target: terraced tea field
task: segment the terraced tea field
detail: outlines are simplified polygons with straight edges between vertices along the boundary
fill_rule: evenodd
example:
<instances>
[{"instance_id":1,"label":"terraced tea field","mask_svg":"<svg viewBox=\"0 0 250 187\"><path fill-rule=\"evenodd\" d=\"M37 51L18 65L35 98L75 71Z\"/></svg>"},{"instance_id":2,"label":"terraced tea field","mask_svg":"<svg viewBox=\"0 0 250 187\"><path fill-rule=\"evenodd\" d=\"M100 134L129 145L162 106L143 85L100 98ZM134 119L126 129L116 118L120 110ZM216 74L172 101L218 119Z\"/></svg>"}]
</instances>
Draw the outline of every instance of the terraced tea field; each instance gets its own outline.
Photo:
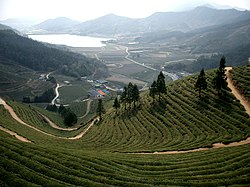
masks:
<instances>
[{"instance_id":1,"label":"terraced tea field","mask_svg":"<svg viewBox=\"0 0 250 187\"><path fill-rule=\"evenodd\" d=\"M213 71L207 73L208 83L208 90L202 94L203 98L199 100L198 93L193 89L197 76L192 76L173 82L167 86L167 94L163 96L163 101L154 103L146 91L141 94L141 103L138 109L127 111L120 107L117 116L113 109L108 109L101 122L95 122L82 138L75 140L57 138L57 136L72 137L84 131L91 122L76 131L63 132L53 129L37 114L36 110L15 102L8 102L20 118L36 128L55 136L48 136L19 123L10 116L9 112L0 105L0 125L32 141L32 143L21 142L0 130L0 152L1 156L0 165L0 186L7 186L61 186L230 186L250 186L250 144L241 145L232 147L224 147L213 149L213 144L222 142L226 144L243 140L250 136L250 118L238 100L229 92L226 99L219 98L212 86L211 81L214 75ZM199 148L212 148L210 149L200 149L196 152L175 152L179 150L193 150ZM165 151L174 151L167 154L159 154Z\"/></svg>"}]
</instances>

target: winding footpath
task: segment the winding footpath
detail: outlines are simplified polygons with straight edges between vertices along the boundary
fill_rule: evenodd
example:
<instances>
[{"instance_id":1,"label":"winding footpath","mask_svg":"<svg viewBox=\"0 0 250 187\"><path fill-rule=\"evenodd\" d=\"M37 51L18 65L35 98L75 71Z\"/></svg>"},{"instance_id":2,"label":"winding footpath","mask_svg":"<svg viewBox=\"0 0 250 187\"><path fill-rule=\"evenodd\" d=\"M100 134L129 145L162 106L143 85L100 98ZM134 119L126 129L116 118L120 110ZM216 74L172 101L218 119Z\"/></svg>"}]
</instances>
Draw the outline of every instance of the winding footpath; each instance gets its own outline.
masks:
<instances>
[{"instance_id":1,"label":"winding footpath","mask_svg":"<svg viewBox=\"0 0 250 187\"><path fill-rule=\"evenodd\" d=\"M233 95L237 98L244 107L249 116L250 116L250 105L246 100L235 87L233 84L233 82L231 78L230 73L229 71L232 70L232 67L226 67L226 73L228 86L231 90Z\"/></svg>"},{"instance_id":2,"label":"winding footpath","mask_svg":"<svg viewBox=\"0 0 250 187\"><path fill-rule=\"evenodd\" d=\"M81 119L85 117L89 114L90 110L90 107L93 100L91 99L87 99L87 107L86 111L84 115L78 118L82 118Z\"/></svg>"},{"instance_id":3,"label":"winding footpath","mask_svg":"<svg viewBox=\"0 0 250 187\"><path fill-rule=\"evenodd\" d=\"M14 119L21 124L26 126L34 130L49 136L56 138L68 140L75 140L81 138L95 123L95 122L99 120L99 118L98 117L94 119L91 123L84 131L73 137L62 137L51 134L43 131L35 127L28 124L18 117L11 106L9 106L1 97L0 100L0 104L4 106L5 109L9 112L13 119ZM16 133L9 130L5 128L0 128L0 130L1 130L10 134L11 131L11 135L17 134ZM50 121L47 117L46 118ZM17 136L21 137L20 135ZM27 141L26 141L24 142L29 142ZM51 123L53 123L52 121Z\"/></svg>"}]
</instances>

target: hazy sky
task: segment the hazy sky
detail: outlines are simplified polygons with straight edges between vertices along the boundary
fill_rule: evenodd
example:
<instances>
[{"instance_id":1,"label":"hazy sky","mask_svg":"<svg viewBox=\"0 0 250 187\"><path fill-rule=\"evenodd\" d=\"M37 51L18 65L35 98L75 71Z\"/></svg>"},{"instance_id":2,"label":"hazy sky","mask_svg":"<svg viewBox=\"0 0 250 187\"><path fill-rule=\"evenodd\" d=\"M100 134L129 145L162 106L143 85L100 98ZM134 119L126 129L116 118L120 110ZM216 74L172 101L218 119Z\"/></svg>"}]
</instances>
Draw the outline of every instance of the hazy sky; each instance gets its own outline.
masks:
<instances>
[{"instance_id":1,"label":"hazy sky","mask_svg":"<svg viewBox=\"0 0 250 187\"><path fill-rule=\"evenodd\" d=\"M30 18L42 20L59 17L63 16L81 21L85 21L87 20L96 18L107 14L112 13L123 16L134 18L139 18L148 16L155 12L178 11L188 10L193 7L210 3L214 3L220 5L224 5L246 9L250 10L250 0L0 0L0 21L9 18Z\"/></svg>"}]
</instances>

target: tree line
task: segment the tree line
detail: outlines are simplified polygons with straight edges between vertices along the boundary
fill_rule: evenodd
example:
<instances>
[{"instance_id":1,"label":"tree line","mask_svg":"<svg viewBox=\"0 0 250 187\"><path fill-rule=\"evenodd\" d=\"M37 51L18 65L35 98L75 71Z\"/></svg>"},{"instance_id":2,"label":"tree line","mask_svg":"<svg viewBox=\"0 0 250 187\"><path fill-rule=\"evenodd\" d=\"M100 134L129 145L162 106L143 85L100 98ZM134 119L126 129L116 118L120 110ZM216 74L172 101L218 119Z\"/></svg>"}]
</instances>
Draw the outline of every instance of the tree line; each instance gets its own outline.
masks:
<instances>
[{"instance_id":1,"label":"tree line","mask_svg":"<svg viewBox=\"0 0 250 187\"><path fill-rule=\"evenodd\" d=\"M124 109L127 110L127 106L128 104L130 110L133 103L133 108L137 107L136 106L136 101L137 103L140 99L140 93L138 88L136 84L133 85L131 82L126 86L124 87L123 91L120 96L121 97L116 97L113 104L113 108L117 111L115 113L117 114L118 109L120 108L121 104L124 105ZM226 61L224 56L220 59L220 63L219 68L215 71L215 75L212 81L213 85L213 87L217 90L218 94L220 97L225 95L227 87L227 81L226 83L227 78L225 72L225 65ZM158 94L158 102L160 103L162 99L162 95L167 93L167 89L165 81L165 77L162 71L158 74L157 80L154 80L149 89L149 96L153 98L153 103L155 103L155 99ZM208 83L207 85L207 80L204 69L202 68L195 84L195 88L198 92L200 100L202 97L202 91L207 89ZM96 111L101 121L102 117L102 114L104 114L105 110L101 99L99 99L98 102L97 111Z\"/></svg>"},{"instance_id":2,"label":"tree line","mask_svg":"<svg viewBox=\"0 0 250 187\"><path fill-rule=\"evenodd\" d=\"M225 96L227 88L227 78L225 72L226 72L225 67L226 61L225 56L222 56L221 60L220 58L219 68L215 71L215 75L212 81L213 86L217 91L219 97L221 97ZM202 90L207 90L207 83L204 69L202 69L199 74L195 85L195 89L198 90L199 96L200 99L201 97Z\"/></svg>"},{"instance_id":3,"label":"tree line","mask_svg":"<svg viewBox=\"0 0 250 187\"><path fill-rule=\"evenodd\" d=\"M63 118L64 119L63 121L65 125L70 126L71 126L77 123L77 117L75 113L70 110L72 109L68 108L67 108L62 105L59 106L59 108L54 104L55 105L50 104L48 106L47 104L46 110L54 112L58 112Z\"/></svg>"}]
</instances>

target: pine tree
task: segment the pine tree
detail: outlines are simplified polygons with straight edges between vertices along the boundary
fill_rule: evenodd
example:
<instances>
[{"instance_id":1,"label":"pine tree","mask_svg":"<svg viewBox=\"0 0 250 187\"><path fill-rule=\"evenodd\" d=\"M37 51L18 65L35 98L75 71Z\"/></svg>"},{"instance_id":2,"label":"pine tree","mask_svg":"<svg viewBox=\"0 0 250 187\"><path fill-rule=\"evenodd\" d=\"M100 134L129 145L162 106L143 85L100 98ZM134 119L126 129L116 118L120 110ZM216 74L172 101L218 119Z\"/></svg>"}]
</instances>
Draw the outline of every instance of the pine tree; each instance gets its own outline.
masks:
<instances>
[{"instance_id":1,"label":"pine tree","mask_svg":"<svg viewBox=\"0 0 250 187\"><path fill-rule=\"evenodd\" d=\"M133 101L133 84L130 82L129 81L127 92L127 101L129 104L129 108L131 108L131 104Z\"/></svg>"},{"instance_id":2,"label":"pine tree","mask_svg":"<svg viewBox=\"0 0 250 187\"><path fill-rule=\"evenodd\" d=\"M117 115L117 111L120 106L120 104L117 97L116 97L114 101L113 107L116 109L116 113Z\"/></svg>"},{"instance_id":3,"label":"pine tree","mask_svg":"<svg viewBox=\"0 0 250 187\"><path fill-rule=\"evenodd\" d=\"M163 74L162 70L158 76L157 81L157 91L159 95L159 101L160 103L161 93L163 94L166 93L165 77Z\"/></svg>"},{"instance_id":4,"label":"pine tree","mask_svg":"<svg viewBox=\"0 0 250 187\"><path fill-rule=\"evenodd\" d=\"M153 99L153 104L155 101L155 96L157 93L157 85L156 81L153 81L153 84L152 82L151 86L149 90L149 94Z\"/></svg>"},{"instance_id":5,"label":"pine tree","mask_svg":"<svg viewBox=\"0 0 250 187\"><path fill-rule=\"evenodd\" d=\"M195 85L195 87L199 92L199 99L201 96L202 89L203 90L207 89L207 83L205 74L204 69L202 69L198 77L197 81Z\"/></svg>"},{"instance_id":6,"label":"pine tree","mask_svg":"<svg viewBox=\"0 0 250 187\"><path fill-rule=\"evenodd\" d=\"M220 61L220 64L219 69L217 69L215 73L216 73L216 74L213 80L214 88L218 91L218 95L221 96L222 91L226 90L227 86L227 81L226 83L227 78L225 72L225 66L226 60L225 62L225 57L223 56Z\"/></svg>"},{"instance_id":7,"label":"pine tree","mask_svg":"<svg viewBox=\"0 0 250 187\"><path fill-rule=\"evenodd\" d=\"M140 93L138 88L136 84L133 85L132 94L132 99L134 103L134 109L135 107L136 102L138 102L140 98Z\"/></svg>"},{"instance_id":8,"label":"pine tree","mask_svg":"<svg viewBox=\"0 0 250 187\"><path fill-rule=\"evenodd\" d=\"M121 101L124 105L125 106L125 110L126 110L126 106L128 94L128 90L126 86L125 85L122 93L121 96Z\"/></svg>"},{"instance_id":9,"label":"pine tree","mask_svg":"<svg viewBox=\"0 0 250 187\"><path fill-rule=\"evenodd\" d=\"M101 122L102 118L102 114L106 113L105 112L104 105L103 107L102 99L98 99L97 111L96 111L99 116Z\"/></svg>"}]
</instances>

